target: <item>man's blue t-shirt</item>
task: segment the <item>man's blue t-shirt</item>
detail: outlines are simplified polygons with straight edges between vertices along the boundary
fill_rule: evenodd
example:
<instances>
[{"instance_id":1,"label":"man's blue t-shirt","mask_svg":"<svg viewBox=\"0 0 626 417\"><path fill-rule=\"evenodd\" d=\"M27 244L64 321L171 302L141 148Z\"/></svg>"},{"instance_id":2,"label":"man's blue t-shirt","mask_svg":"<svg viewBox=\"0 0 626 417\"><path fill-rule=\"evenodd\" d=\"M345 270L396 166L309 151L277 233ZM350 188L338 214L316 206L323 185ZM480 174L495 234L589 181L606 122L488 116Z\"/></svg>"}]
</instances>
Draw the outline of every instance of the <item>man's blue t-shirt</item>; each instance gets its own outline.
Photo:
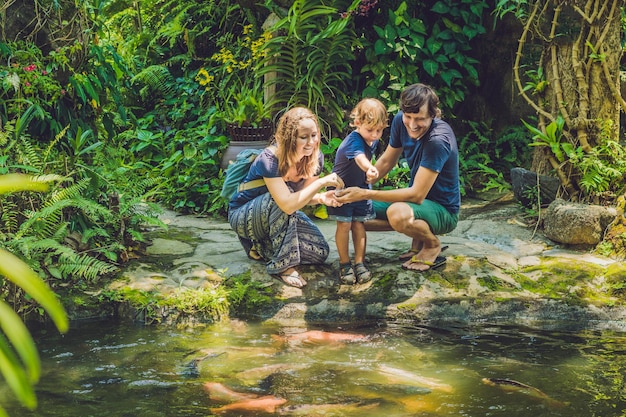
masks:
<instances>
[{"instance_id":1,"label":"man's blue t-shirt","mask_svg":"<svg viewBox=\"0 0 626 417\"><path fill-rule=\"evenodd\" d=\"M439 173L426 198L440 204L447 209L450 213L455 214L459 212L461 202L459 176L459 158L456 138L449 124L438 118L434 118L430 128L419 141L410 137L405 126L402 121L402 112L400 111L394 118L391 125L389 146L396 148L403 148L403 156L406 160L410 168L411 176L409 187L413 184L418 168L422 166Z\"/></svg>"},{"instance_id":2,"label":"man's blue t-shirt","mask_svg":"<svg viewBox=\"0 0 626 417\"><path fill-rule=\"evenodd\" d=\"M373 153L379 141L374 142L372 146L369 146L358 132L353 131L345 138L337 149L334 166L332 171L336 173L343 181L346 187L355 186L362 188L371 188L366 182L366 174L358 165L355 160L358 155L363 154L371 161Z\"/></svg>"}]
</instances>

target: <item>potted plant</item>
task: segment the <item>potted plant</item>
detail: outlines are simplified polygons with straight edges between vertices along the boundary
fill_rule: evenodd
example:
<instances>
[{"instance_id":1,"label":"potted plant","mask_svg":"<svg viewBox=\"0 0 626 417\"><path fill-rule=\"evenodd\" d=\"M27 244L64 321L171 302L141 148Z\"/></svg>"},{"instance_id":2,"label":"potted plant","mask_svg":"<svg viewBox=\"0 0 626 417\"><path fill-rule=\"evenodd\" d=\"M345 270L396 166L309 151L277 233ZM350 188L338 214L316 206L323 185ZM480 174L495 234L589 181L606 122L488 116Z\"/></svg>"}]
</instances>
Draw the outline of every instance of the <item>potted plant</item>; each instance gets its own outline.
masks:
<instances>
[{"instance_id":1,"label":"potted plant","mask_svg":"<svg viewBox=\"0 0 626 417\"><path fill-rule=\"evenodd\" d=\"M213 54L211 58L212 66L204 71L204 78L199 79L199 83L210 90L212 100L218 109L218 116L224 123L233 141L251 141L256 135L263 137L267 133L254 133L258 128L264 132L271 131L271 104L264 94L264 76L259 74L259 67L268 53L264 46L271 37L270 32L265 32L255 35L253 25L249 24L242 27L241 34L229 33L220 38L217 43L220 47L219 51Z\"/></svg>"},{"instance_id":2,"label":"potted plant","mask_svg":"<svg viewBox=\"0 0 626 417\"><path fill-rule=\"evenodd\" d=\"M243 85L241 89L235 92L221 104L221 115L226 124L231 140L236 142L263 141L267 142L273 133L271 106L266 104L263 95L263 89L259 82L251 87Z\"/></svg>"},{"instance_id":3,"label":"potted plant","mask_svg":"<svg viewBox=\"0 0 626 417\"><path fill-rule=\"evenodd\" d=\"M229 161L233 160L240 150L250 148L259 149L267 145L273 134L271 102L264 95L264 76L259 74L258 68L268 53L264 46L271 37L270 32L264 32L255 36L252 25L244 25L240 33L227 33L217 41L220 51L212 55L208 66L200 68L196 77L198 84L203 87L207 102L214 104L217 110L215 116L223 125L230 139L228 147L222 158L222 167L226 167Z\"/></svg>"}]
</instances>

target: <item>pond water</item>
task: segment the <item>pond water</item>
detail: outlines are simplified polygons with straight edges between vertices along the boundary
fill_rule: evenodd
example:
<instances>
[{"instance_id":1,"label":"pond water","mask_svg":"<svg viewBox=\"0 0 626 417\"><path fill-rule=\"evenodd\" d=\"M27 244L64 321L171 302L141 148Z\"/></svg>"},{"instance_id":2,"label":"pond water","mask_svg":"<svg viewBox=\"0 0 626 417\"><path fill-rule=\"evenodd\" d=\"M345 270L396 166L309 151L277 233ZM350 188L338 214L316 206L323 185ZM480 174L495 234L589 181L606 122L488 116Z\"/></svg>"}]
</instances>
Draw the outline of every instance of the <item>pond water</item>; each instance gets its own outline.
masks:
<instances>
[{"instance_id":1,"label":"pond water","mask_svg":"<svg viewBox=\"0 0 626 417\"><path fill-rule=\"evenodd\" d=\"M495 327L438 329L405 325L365 326L358 328L294 328L232 321L193 329L103 322L78 323L65 335L59 335L56 330L36 329L33 333L41 354L43 375L37 387L39 406L35 411L27 411L13 400L6 386L0 385L0 399L10 416L130 416L134 417L257 416L274 415L297 416L515 416L519 417L558 416L623 416L626 406L624 386L626 335L611 333L569 333L541 332L520 328Z\"/></svg>"}]
</instances>

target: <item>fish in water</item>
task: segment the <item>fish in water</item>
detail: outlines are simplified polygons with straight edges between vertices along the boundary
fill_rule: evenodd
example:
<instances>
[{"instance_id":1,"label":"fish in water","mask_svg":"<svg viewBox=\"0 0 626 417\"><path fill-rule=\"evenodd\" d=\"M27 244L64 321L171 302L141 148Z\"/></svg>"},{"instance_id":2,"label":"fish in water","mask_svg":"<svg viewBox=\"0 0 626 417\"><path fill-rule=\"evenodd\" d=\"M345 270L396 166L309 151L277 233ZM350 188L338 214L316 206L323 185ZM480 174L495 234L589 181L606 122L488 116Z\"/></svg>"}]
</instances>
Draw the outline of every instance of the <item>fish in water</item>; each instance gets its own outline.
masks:
<instances>
[{"instance_id":1,"label":"fish in water","mask_svg":"<svg viewBox=\"0 0 626 417\"><path fill-rule=\"evenodd\" d=\"M503 378L483 378L482 382L487 385L497 387L505 391L512 392L519 392L544 401L550 406L560 408L565 406L568 404L552 398L540 390L536 388L514 380Z\"/></svg>"},{"instance_id":2,"label":"fish in water","mask_svg":"<svg viewBox=\"0 0 626 417\"><path fill-rule=\"evenodd\" d=\"M385 375L392 383L401 384L417 384L432 390L444 392L452 392L453 390L451 386L435 379L422 376L406 370L391 367L383 364L379 364L378 368L381 374Z\"/></svg>"},{"instance_id":3,"label":"fish in water","mask_svg":"<svg viewBox=\"0 0 626 417\"><path fill-rule=\"evenodd\" d=\"M275 339L282 340L289 342L312 343L336 343L366 341L368 336L359 334L336 332L331 332L316 330L310 330L304 332L286 336L274 336Z\"/></svg>"},{"instance_id":4,"label":"fish in water","mask_svg":"<svg viewBox=\"0 0 626 417\"><path fill-rule=\"evenodd\" d=\"M242 381L247 382L259 381L275 373L298 370L303 369L309 366L308 364L299 364L288 363L284 364L275 364L258 367L253 368L242 371L236 374L237 378Z\"/></svg>"},{"instance_id":5,"label":"fish in water","mask_svg":"<svg viewBox=\"0 0 626 417\"><path fill-rule=\"evenodd\" d=\"M286 403L288 400L272 395L268 395L255 398L242 400L216 408L210 408L211 413L219 414L232 411L243 412L257 412L274 413L278 407Z\"/></svg>"},{"instance_id":6,"label":"fish in water","mask_svg":"<svg viewBox=\"0 0 626 417\"><path fill-rule=\"evenodd\" d=\"M209 353L201 357L190 360L184 368L182 372L183 376L191 378L196 378L200 376L199 368L199 364L206 359L218 357L226 353L224 352L220 353Z\"/></svg>"},{"instance_id":7,"label":"fish in water","mask_svg":"<svg viewBox=\"0 0 626 417\"><path fill-rule=\"evenodd\" d=\"M241 401L243 400L256 399L258 395L250 393L243 393L232 390L224 385L218 382L207 382L203 384L204 390L209 396L212 400L219 402Z\"/></svg>"},{"instance_id":8,"label":"fish in water","mask_svg":"<svg viewBox=\"0 0 626 417\"><path fill-rule=\"evenodd\" d=\"M360 413L372 410L380 406L378 402L368 404L354 403L315 404L306 404L285 406L278 409L277 411L277 415L316 417L348 415L356 415L356 413Z\"/></svg>"},{"instance_id":9,"label":"fish in water","mask_svg":"<svg viewBox=\"0 0 626 417\"><path fill-rule=\"evenodd\" d=\"M396 395L421 395L428 394L432 392L432 390L428 388L418 386L403 384L394 384L389 383L385 384L367 384L366 387L373 390L377 392L388 392L392 393Z\"/></svg>"}]
</instances>

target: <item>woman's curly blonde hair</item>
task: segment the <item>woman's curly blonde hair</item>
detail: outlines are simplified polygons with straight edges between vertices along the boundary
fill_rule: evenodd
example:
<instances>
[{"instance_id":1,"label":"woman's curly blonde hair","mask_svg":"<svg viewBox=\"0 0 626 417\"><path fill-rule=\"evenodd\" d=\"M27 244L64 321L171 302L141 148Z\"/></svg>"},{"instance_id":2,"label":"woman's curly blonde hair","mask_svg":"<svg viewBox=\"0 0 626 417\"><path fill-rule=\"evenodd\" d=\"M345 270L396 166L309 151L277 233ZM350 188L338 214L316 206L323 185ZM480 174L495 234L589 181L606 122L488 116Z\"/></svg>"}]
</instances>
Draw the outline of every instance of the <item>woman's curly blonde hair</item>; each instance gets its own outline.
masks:
<instances>
[{"instance_id":1,"label":"woman's curly blonde hair","mask_svg":"<svg viewBox=\"0 0 626 417\"><path fill-rule=\"evenodd\" d=\"M298 175L305 178L309 178L315 176L319 171L319 163L320 141L317 141L314 152L311 155L298 160L296 152L297 146L298 130L301 120L306 119L310 119L314 121L319 130L319 124L317 116L309 109L305 107L294 107L282 115L278 123L275 134L275 142L277 146L276 156L279 162L279 171L281 175L285 175L291 166L296 166Z\"/></svg>"}]
</instances>

